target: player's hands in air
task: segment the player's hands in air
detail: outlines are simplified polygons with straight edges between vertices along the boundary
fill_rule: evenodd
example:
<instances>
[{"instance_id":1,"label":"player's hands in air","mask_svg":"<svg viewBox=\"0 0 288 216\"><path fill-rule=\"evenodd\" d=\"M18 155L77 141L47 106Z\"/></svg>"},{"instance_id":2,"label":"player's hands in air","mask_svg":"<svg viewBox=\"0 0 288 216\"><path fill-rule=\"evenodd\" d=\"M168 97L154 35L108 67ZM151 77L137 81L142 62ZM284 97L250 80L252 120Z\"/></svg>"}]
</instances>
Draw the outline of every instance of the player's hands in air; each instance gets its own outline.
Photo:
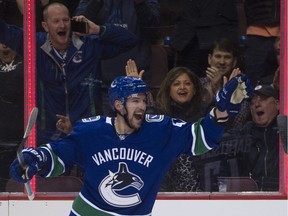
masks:
<instances>
[{"instance_id":1,"label":"player's hands in air","mask_svg":"<svg viewBox=\"0 0 288 216\"><path fill-rule=\"evenodd\" d=\"M239 74L241 74L241 70L238 68L234 68L236 69L233 69L232 73L230 75L229 80L231 80L231 79ZM228 78L225 76L223 76L223 86L222 87L224 87L224 85L228 82Z\"/></svg>"},{"instance_id":2,"label":"player's hands in air","mask_svg":"<svg viewBox=\"0 0 288 216\"><path fill-rule=\"evenodd\" d=\"M32 179L33 176L37 174L41 167L46 161L46 159L45 155L40 152L42 151L32 148L26 148L22 150L22 152L23 156L26 167L23 169L19 162L17 158L11 163L10 167L10 171L9 173L11 178L18 182L22 183L26 183L27 181Z\"/></svg>"},{"instance_id":3,"label":"player's hands in air","mask_svg":"<svg viewBox=\"0 0 288 216\"><path fill-rule=\"evenodd\" d=\"M253 93L253 88L246 74L239 74L229 80L223 87L223 88L218 91L216 95L216 106L218 110L222 112L227 111L230 116L232 116L238 114L241 108L241 105L244 100L249 98L252 97Z\"/></svg>"}]
</instances>

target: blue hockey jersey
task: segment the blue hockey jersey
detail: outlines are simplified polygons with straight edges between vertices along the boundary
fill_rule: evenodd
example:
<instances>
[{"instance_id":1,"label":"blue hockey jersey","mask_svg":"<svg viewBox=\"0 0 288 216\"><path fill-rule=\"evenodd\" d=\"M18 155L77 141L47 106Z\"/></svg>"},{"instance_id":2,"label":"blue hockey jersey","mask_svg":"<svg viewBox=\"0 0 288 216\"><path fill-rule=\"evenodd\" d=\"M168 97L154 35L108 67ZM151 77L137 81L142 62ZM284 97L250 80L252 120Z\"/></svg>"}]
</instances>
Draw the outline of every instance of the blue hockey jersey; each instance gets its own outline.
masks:
<instances>
[{"instance_id":1,"label":"blue hockey jersey","mask_svg":"<svg viewBox=\"0 0 288 216\"><path fill-rule=\"evenodd\" d=\"M84 169L83 187L79 195L74 202L70 215L151 215L152 210L160 184L173 161L182 153L197 155L202 154L217 146L223 133L223 128L216 124L209 115L195 123L189 123L176 119L161 115L146 115L141 128L137 131L129 135L124 139L120 139L115 130L114 124L115 118L99 116L83 119L76 124L72 133L68 136L57 142L51 143L40 148L47 154L51 163L46 173L46 177L58 175L64 171L66 166L76 164Z\"/></svg>"}]
</instances>

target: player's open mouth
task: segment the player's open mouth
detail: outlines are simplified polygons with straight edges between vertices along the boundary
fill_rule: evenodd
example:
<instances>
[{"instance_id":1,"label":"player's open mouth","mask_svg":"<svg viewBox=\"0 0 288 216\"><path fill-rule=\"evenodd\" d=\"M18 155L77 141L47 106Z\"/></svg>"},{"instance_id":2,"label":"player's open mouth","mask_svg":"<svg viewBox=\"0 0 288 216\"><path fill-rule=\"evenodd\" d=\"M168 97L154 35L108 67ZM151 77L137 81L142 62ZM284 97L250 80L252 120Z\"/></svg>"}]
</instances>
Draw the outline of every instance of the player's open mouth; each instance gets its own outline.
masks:
<instances>
[{"instance_id":1,"label":"player's open mouth","mask_svg":"<svg viewBox=\"0 0 288 216\"><path fill-rule=\"evenodd\" d=\"M135 113L134 115L135 119L140 120L142 119L143 115L142 113Z\"/></svg>"}]
</instances>

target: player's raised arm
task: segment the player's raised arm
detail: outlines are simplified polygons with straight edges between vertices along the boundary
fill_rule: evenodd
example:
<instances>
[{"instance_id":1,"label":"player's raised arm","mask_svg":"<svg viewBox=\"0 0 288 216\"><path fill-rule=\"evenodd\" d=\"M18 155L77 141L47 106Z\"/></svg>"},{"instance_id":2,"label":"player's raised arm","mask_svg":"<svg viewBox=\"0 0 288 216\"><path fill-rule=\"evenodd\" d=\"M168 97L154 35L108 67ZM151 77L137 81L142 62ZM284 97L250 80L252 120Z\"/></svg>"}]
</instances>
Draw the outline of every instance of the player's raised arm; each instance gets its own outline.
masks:
<instances>
[{"instance_id":1,"label":"player's raised arm","mask_svg":"<svg viewBox=\"0 0 288 216\"><path fill-rule=\"evenodd\" d=\"M242 102L250 97L253 93L253 89L246 75L240 74L229 80L217 93L216 96L216 105L205 118L200 121L193 123L192 130L193 136L193 140L191 151L193 155L199 155L204 153L219 145L225 127L230 116L233 116L240 112Z\"/></svg>"}]
</instances>

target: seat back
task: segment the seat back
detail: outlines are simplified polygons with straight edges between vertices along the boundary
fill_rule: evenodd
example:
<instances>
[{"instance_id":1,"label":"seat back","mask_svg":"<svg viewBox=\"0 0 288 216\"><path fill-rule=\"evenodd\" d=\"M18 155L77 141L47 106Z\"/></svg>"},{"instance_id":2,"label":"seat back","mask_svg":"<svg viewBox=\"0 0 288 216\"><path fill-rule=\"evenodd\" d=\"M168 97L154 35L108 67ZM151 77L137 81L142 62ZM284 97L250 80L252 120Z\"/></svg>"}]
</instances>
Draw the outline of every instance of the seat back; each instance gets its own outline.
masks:
<instances>
[{"instance_id":1,"label":"seat back","mask_svg":"<svg viewBox=\"0 0 288 216\"><path fill-rule=\"evenodd\" d=\"M251 178L247 177L218 177L219 189L219 191L234 192L253 191L258 191L258 186L256 182ZM223 183L225 185L223 190ZM221 186L222 188L220 188Z\"/></svg>"}]
</instances>

